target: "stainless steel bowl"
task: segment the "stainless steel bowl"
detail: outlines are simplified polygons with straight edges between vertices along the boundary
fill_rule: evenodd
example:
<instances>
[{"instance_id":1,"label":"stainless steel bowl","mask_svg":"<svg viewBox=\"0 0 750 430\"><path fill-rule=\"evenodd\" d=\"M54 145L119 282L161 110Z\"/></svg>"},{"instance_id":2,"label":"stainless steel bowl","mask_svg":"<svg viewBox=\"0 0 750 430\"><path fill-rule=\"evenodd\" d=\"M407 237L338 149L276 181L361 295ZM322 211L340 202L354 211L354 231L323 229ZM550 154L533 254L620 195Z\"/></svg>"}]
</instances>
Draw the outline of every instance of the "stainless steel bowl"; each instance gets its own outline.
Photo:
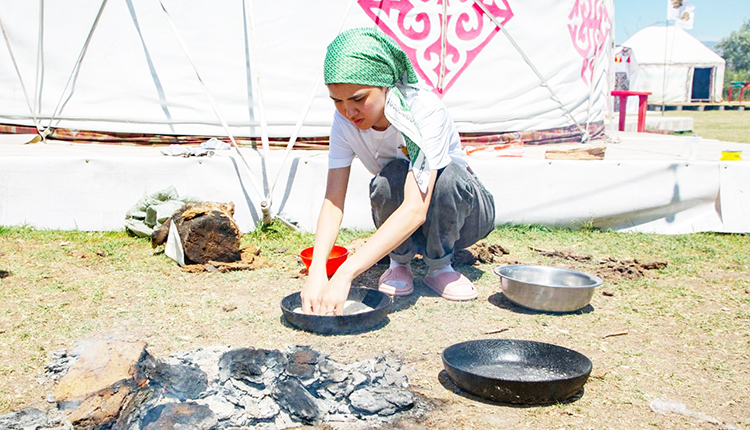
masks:
<instances>
[{"instance_id":1,"label":"stainless steel bowl","mask_svg":"<svg viewBox=\"0 0 750 430\"><path fill-rule=\"evenodd\" d=\"M571 312L579 310L588 305L596 288L604 283L598 277L574 270L547 266L523 265L508 265L495 268L494 273L501 277L502 289L504 295L513 303L533 310L555 312Z\"/></svg>"}]
</instances>

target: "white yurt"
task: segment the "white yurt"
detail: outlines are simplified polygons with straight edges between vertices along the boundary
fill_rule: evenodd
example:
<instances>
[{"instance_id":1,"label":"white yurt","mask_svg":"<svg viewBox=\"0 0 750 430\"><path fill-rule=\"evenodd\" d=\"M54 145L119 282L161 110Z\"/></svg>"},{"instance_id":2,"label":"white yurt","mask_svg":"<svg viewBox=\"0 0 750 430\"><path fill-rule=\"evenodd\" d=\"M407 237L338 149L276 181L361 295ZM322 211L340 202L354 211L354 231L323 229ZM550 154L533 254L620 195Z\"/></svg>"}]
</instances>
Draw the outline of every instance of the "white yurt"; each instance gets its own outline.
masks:
<instances>
[{"instance_id":1,"label":"white yurt","mask_svg":"<svg viewBox=\"0 0 750 430\"><path fill-rule=\"evenodd\" d=\"M701 102L722 102L725 60L686 31L678 27L661 25L646 27L635 34L622 44L632 49L638 60L638 90L650 92L649 103L658 104Z\"/></svg>"},{"instance_id":2,"label":"white yurt","mask_svg":"<svg viewBox=\"0 0 750 430\"><path fill-rule=\"evenodd\" d=\"M442 97L464 135L554 130L580 137L584 129L602 124L606 114L608 65L611 57L612 0L577 1L453 0L446 2L415 0L331 0L326 2L253 0L206 2L192 0L126 1L75 0L64 2L1 2L0 15L5 40L0 50L0 125L33 127L58 139L138 139L148 144L158 135L173 143L188 135L283 139L293 136L325 139L333 117L333 107L321 79L326 46L342 29L365 26L377 27L397 40L410 57L423 81Z\"/></svg>"}]
</instances>

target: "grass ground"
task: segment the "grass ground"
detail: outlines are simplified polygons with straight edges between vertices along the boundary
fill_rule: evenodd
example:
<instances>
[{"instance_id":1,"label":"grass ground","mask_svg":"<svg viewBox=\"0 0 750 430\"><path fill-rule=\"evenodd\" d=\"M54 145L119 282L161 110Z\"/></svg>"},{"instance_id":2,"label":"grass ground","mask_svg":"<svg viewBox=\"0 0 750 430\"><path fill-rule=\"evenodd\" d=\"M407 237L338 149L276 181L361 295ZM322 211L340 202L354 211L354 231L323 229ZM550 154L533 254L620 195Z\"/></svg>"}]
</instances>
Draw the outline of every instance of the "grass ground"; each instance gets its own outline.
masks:
<instances>
[{"instance_id":1,"label":"grass ground","mask_svg":"<svg viewBox=\"0 0 750 430\"><path fill-rule=\"evenodd\" d=\"M414 295L397 298L386 326L361 335L319 336L292 329L280 319L279 301L285 296L301 289L304 279L296 252L312 243L312 235L291 233L280 227L245 235L244 241L260 247L270 266L255 270L223 273L187 273L162 254L153 252L149 242L119 232L97 233L45 231L0 227L0 342L0 414L43 402L53 386L37 381L50 352L71 347L80 340L102 337L146 341L150 352L157 357L204 346L223 345L277 349L290 344L309 345L339 361L350 362L389 352L401 359L413 389L425 397L435 408L422 420L406 419L394 425L406 429L507 428L530 429L679 428L716 429L699 415L740 428L750 428L750 240L748 236L704 233L672 236L608 232L586 229L574 231L523 226L498 228L483 242L504 246L510 253L493 262L458 268L479 285L479 299L465 303L448 302L436 296L419 281L425 267L417 263ZM573 402L541 407L512 407L485 402L457 390L443 372L440 353L453 343L480 338L504 338L538 340L572 348L590 357L595 367L582 396ZM568 267L603 276L604 282L585 311L571 315L528 312L503 299L493 267L514 262ZM643 271L643 276L628 277L606 269L606 261L634 260L667 262L666 268ZM681 401L695 415L657 414L648 407L654 399ZM385 267L377 265L356 279L355 284L373 287ZM535 249L564 251L558 255L590 256L589 261L549 256ZM369 232L347 232L344 243Z\"/></svg>"},{"instance_id":2,"label":"grass ground","mask_svg":"<svg viewBox=\"0 0 750 430\"><path fill-rule=\"evenodd\" d=\"M694 120L694 132L702 137L726 141L745 143L750 143L750 109L743 111L694 111L690 110L676 111L668 111L664 112L664 116L679 117L692 117ZM661 113L653 113L658 115Z\"/></svg>"}]
</instances>

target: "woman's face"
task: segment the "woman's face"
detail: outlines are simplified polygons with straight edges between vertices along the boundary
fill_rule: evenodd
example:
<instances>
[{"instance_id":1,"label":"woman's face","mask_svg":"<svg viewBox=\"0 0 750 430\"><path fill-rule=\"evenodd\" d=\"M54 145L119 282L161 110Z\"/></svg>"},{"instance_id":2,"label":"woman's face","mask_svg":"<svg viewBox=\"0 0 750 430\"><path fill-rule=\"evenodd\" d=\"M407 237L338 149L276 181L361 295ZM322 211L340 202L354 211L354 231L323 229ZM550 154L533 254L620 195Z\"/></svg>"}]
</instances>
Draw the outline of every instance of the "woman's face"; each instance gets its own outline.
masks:
<instances>
[{"instance_id":1,"label":"woman's face","mask_svg":"<svg viewBox=\"0 0 750 430\"><path fill-rule=\"evenodd\" d=\"M343 83L327 84L331 99L332 99L339 113L353 123L358 129L363 130L371 128L381 131L385 130L390 124L384 114L387 87L377 87Z\"/></svg>"}]
</instances>

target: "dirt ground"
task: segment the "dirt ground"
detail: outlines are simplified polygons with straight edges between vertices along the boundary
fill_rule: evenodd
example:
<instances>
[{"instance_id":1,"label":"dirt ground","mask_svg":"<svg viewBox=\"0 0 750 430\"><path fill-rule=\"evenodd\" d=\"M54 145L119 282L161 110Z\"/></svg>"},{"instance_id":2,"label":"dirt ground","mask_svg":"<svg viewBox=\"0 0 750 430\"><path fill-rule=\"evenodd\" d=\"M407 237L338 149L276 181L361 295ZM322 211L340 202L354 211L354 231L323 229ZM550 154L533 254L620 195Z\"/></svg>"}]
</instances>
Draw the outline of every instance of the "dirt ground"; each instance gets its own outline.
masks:
<instances>
[{"instance_id":1,"label":"dirt ground","mask_svg":"<svg viewBox=\"0 0 750 430\"><path fill-rule=\"evenodd\" d=\"M54 386L40 378L49 353L87 339L104 338L147 341L149 351L157 357L206 346L218 345L278 349L290 344L307 345L343 363L389 353L401 359L413 390L421 395L427 411L420 416L407 416L388 427L407 429L521 429L750 428L750 290L747 273L730 266L703 269L676 285L673 276L659 264L660 258L638 263L625 257L587 256L557 249L495 249L478 262L457 267L479 287L479 299L462 304L441 299L420 281L426 269L420 261L415 264L415 293L396 299L385 326L358 335L320 336L296 330L282 321L279 300L301 289L305 279L303 267L293 250L268 251L266 267L237 271L184 271L161 254L155 254L148 242L122 238L48 243L0 236L0 267L4 273L0 282L0 414L43 402ZM552 343L582 352L594 363L592 373L582 393L567 403L524 407L490 403L457 390L444 371L440 353L447 347L462 341L488 338L526 339ZM599 275L605 280L586 309L572 314L535 313L513 305L500 292L499 279L491 269L507 263L545 264L568 267ZM656 399L681 402L688 408L683 414L653 412L649 405ZM386 266L379 264L357 278L354 285L374 287ZM502 246L502 237L486 241Z\"/></svg>"}]
</instances>

